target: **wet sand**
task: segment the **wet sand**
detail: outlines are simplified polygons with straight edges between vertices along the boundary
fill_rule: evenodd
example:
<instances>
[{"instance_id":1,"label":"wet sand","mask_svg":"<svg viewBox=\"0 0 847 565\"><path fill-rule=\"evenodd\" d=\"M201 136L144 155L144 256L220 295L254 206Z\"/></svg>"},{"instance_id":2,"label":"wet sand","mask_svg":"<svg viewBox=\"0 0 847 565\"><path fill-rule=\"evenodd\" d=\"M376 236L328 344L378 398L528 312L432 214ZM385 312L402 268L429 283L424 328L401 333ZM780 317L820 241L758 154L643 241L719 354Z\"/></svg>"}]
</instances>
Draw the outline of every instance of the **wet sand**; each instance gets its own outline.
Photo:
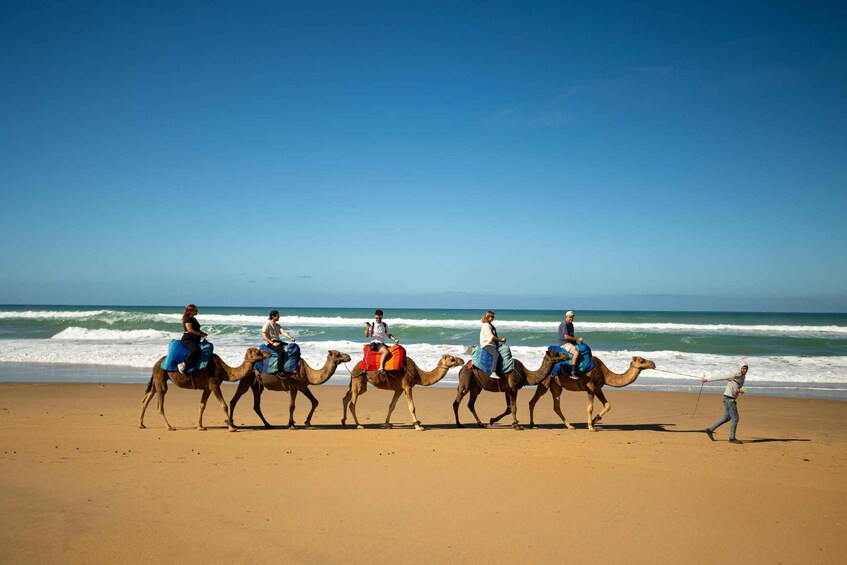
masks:
<instances>
[{"instance_id":1,"label":"wet sand","mask_svg":"<svg viewBox=\"0 0 847 565\"><path fill-rule=\"evenodd\" d=\"M340 428L342 386L312 387L321 402L310 430L263 429L247 394L238 405L235 420L242 431L227 433L221 407L211 398L204 419L208 431L195 431L199 392L169 387L165 411L177 431L167 432L152 402L143 430L137 428L143 385L1 383L0 388L0 563L138 563L142 562L215 563L531 562L710 563L729 560L758 563L839 563L847 558L845 507L847 500L847 402L748 396L740 400L742 446L727 443L729 424L719 430L714 444L700 431L723 413L720 394L704 394L694 417L695 394L610 390L612 408L596 434L585 430L585 395L567 392L562 408L577 430L564 430L552 410L549 394L539 402L535 417L541 428L515 432L506 419L493 428L477 429L464 401L459 413L467 428L454 429L451 389L416 387L417 414L428 431L414 432L402 397L393 415L394 430L381 429L391 394L371 388L359 401L358 414L367 429ZM282 426L288 419L288 393L265 392L263 410L270 422ZM484 421L503 410L503 398L484 392L476 407ZM519 419L528 424L529 388L519 395ZM310 403L299 395L296 420L302 424ZM228 401L236 387L227 384L223 392Z\"/></svg>"}]
</instances>

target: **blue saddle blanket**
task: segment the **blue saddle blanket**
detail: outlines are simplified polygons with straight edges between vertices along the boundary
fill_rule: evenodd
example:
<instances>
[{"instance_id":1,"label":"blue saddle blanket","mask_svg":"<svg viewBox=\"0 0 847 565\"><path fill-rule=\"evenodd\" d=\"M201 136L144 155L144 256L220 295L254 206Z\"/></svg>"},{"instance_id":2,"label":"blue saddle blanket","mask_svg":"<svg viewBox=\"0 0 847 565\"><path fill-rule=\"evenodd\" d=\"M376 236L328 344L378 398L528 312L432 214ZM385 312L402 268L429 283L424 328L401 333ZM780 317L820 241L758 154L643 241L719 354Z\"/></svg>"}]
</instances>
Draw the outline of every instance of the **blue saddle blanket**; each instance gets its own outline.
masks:
<instances>
[{"instance_id":1,"label":"blue saddle blanket","mask_svg":"<svg viewBox=\"0 0 847 565\"><path fill-rule=\"evenodd\" d=\"M274 374L281 371L287 373L292 373L299 370L299 363L301 358L299 345L295 343L289 343L284 346L285 351L283 355L279 355L276 351L264 345L260 346L260 350L269 352L271 357L254 364L254 369L260 372Z\"/></svg>"},{"instance_id":2,"label":"blue saddle blanket","mask_svg":"<svg viewBox=\"0 0 847 565\"><path fill-rule=\"evenodd\" d=\"M182 362L187 356L189 352L181 342L180 340L172 340L170 344L168 354L161 364L162 369L166 371L178 371L178 364ZM196 370L206 368L212 357L213 353L213 344L208 342L201 342L200 347L201 351L198 363L196 367L187 367L185 371L189 373Z\"/></svg>"},{"instance_id":3,"label":"blue saddle blanket","mask_svg":"<svg viewBox=\"0 0 847 565\"><path fill-rule=\"evenodd\" d=\"M579 362L577 368L577 372L582 373L589 371L595 367L591 350L588 345L583 342L575 345L579 353ZM569 360L556 363L553 368L552 375L556 376L561 375L569 376L571 372L572 361L570 359L571 355L563 348L554 344L547 349L563 353L569 356Z\"/></svg>"},{"instance_id":4,"label":"blue saddle blanket","mask_svg":"<svg viewBox=\"0 0 847 565\"><path fill-rule=\"evenodd\" d=\"M489 374L493 373L492 362L492 356L482 348L475 346L472 350L472 360L473 366L482 371ZM503 343L499 343L497 348L500 355L500 362L498 368L500 373L505 374L514 370L514 361L509 347Z\"/></svg>"}]
</instances>

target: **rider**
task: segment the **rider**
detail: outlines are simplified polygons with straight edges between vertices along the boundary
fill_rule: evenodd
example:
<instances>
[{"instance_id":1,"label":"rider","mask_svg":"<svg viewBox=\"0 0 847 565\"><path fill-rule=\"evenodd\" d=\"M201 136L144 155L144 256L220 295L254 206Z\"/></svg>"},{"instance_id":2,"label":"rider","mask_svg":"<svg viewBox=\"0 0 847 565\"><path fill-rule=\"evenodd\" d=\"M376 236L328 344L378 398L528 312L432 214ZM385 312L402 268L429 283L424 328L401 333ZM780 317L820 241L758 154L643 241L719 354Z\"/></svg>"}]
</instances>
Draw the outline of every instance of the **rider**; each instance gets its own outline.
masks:
<instances>
[{"instance_id":1,"label":"rider","mask_svg":"<svg viewBox=\"0 0 847 565\"><path fill-rule=\"evenodd\" d=\"M371 339L369 346L372 351L381 353L378 375L386 375L384 367L387 360L390 356L390 352L385 343L385 336L390 337L397 345L400 341L388 330L388 326L383 320L383 312L380 308L375 311L375 320L373 324L369 322L365 322L366 328L365 333L365 337L370 337Z\"/></svg>"},{"instance_id":2,"label":"rider","mask_svg":"<svg viewBox=\"0 0 847 565\"><path fill-rule=\"evenodd\" d=\"M500 377L505 376L498 369L498 364L501 357L497 348L497 343L505 343L507 339L498 337L496 329L492 323L495 317L495 312L488 310L481 319L482 326L480 332L480 347L492 356L492 370L491 374Z\"/></svg>"},{"instance_id":3,"label":"rider","mask_svg":"<svg viewBox=\"0 0 847 565\"><path fill-rule=\"evenodd\" d=\"M577 377L577 369L579 357L579 350L575 345L584 342L582 337L575 337L573 322L574 316L574 311L568 311L565 316L565 321L559 324L557 334L559 346L566 350L572 356L571 363L571 377Z\"/></svg>"},{"instance_id":4,"label":"rider","mask_svg":"<svg viewBox=\"0 0 847 565\"><path fill-rule=\"evenodd\" d=\"M193 368L197 361L200 354L200 341L208 335L200 330L200 325L195 316L199 312L195 304L187 304L181 319L184 331L181 341L182 344L189 352L183 362L178 365L179 372L186 375L187 369Z\"/></svg>"},{"instance_id":5,"label":"rider","mask_svg":"<svg viewBox=\"0 0 847 565\"><path fill-rule=\"evenodd\" d=\"M262 327L262 337L268 348L274 350L278 355L280 360L285 354L285 343L280 340L280 335L283 335L293 342L297 341L287 331L277 323L280 318L280 314L278 310L270 310L268 319ZM282 371L282 366L280 366L278 371Z\"/></svg>"}]
</instances>

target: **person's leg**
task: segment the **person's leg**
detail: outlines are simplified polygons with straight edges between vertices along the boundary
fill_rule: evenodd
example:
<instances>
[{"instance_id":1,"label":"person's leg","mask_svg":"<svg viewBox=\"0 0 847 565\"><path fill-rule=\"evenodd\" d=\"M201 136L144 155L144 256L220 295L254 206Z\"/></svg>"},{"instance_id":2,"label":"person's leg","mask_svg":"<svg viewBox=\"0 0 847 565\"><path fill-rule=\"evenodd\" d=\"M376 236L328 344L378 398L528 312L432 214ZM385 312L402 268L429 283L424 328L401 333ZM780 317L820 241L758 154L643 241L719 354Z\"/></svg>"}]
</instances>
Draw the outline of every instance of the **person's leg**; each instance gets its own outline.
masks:
<instances>
[{"instance_id":1,"label":"person's leg","mask_svg":"<svg viewBox=\"0 0 847 565\"><path fill-rule=\"evenodd\" d=\"M193 368L200 354L200 345L199 341L193 340L185 340L180 342L189 352L183 362L186 368Z\"/></svg>"},{"instance_id":2,"label":"person's leg","mask_svg":"<svg viewBox=\"0 0 847 565\"><path fill-rule=\"evenodd\" d=\"M570 343L566 342L563 347L565 350L571 357L571 376L573 377L577 376L577 366L579 354L577 348Z\"/></svg>"},{"instance_id":3,"label":"person's leg","mask_svg":"<svg viewBox=\"0 0 847 565\"><path fill-rule=\"evenodd\" d=\"M727 400L729 400L725 397L723 397L725 410L723 416L711 426L707 429L714 431L719 427L726 423L726 422L730 421L730 415Z\"/></svg>"},{"instance_id":4,"label":"person's leg","mask_svg":"<svg viewBox=\"0 0 847 565\"><path fill-rule=\"evenodd\" d=\"M270 350L271 349L277 353L278 360L277 371L278 375L283 373L283 360L285 356L286 351L285 346L282 342L278 344L271 344L267 346Z\"/></svg>"},{"instance_id":5,"label":"person's leg","mask_svg":"<svg viewBox=\"0 0 847 565\"><path fill-rule=\"evenodd\" d=\"M736 431L739 420L739 416L737 408L737 402L733 399L727 399L727 408L731 421L730 436L730 440L736 439Z\"/></svg>"},{"instance_id":6,"label":"person's leg","mask_svg":"<svg viewBox=\"0 0 847 565\"><path fill-rule=\"evenodd\" d=\"M482 348L492 356L492 367L491 374L495 374L498 376L503 376L498 370L498 365L500 361L500 354L495 345L488 345Z\"/></svg>"},{"instance_id":7,"label":"person's leg","mask_svg":"<svg viewBox=\"0 0 847 565\"><path fill-rule=\"evenodd\" d=\"M390 352L388 348L384 345L379 349L380 355L381 353L379 371L384 372L384 367L387 360L390 356Z\"/></svg>"}]
</instances>

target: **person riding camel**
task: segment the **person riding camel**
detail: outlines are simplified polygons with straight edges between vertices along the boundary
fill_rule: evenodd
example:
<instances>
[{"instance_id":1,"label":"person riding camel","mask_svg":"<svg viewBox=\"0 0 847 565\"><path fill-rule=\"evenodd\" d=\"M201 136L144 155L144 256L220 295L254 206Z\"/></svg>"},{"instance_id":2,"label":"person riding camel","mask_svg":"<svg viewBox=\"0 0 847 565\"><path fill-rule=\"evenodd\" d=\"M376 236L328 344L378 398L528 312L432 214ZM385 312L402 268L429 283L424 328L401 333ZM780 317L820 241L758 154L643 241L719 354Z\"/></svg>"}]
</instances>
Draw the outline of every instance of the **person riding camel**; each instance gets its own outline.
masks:
<instances>
[{"instance_id":1,"label":"person riding camel","mask_svg":"<svg viewBox=\"0 0 847 565\"><path fill-rule=\"evenodd\" d=\"M383 312L380 308L375 311L375 320L373 324L369 322L365 322L366 328L365 333L365 337L370 337L371 339L369 346L372 351L381 353L380 362L378 372L379 375L385 375L385 363L391 355L389 350L385 343L385 336L390 337L397 345L400 341L388 330L388 326L383 320Z\"/></svg>"}]
</instances>

